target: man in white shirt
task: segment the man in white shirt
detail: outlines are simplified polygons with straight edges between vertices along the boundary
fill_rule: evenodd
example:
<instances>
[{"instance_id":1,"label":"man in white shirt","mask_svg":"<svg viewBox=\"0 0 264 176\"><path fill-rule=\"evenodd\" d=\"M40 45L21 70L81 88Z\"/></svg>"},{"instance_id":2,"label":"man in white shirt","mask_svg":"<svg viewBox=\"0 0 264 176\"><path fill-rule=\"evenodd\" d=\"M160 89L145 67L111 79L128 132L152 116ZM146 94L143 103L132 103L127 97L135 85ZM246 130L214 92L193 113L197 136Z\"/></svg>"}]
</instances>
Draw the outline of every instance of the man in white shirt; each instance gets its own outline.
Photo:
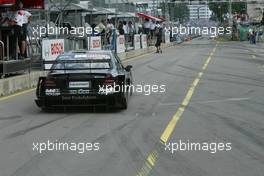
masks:
<instances>
[{"instance_id":1,"label":"man in white shirt","mask_svg":"<svg viewBox=\"0 0 264 176\"><path fill-rule=\"evenodd\" d=\"M30 13L27 11L23 10L23 4L21 1L17 1L16 5L15 6L15 10L13 14L11 16L13 17L10 17L9 22L10 25L14 26L14 40L16 40L12 42L16 43L17 40L18 42L18 43L20 51L20 57L22 58L26 57L26 50L27 44L26 46L27 30L27 26L30 21L31 21L32 17L31 13Z\"/></svg>"},{"instance_id":2,"label":"man in white shirt","mask_svg":"<svg viewBox=\"0 0 264 176\"><path fill-rule=\"evenodd\" d=\"M107 20L103 19L101 21L97 26L99 34L100 35L102 36L105 35L106 29L106 21Z\"/></svg>"},{"instance_id":3,"label":"man in white shirt","mask_svg":"<svg viewBox=\"0 0 264 176\"><path fill-rule=\"evenodd\" d=\"M156 27L155 21L151 21L150 24L151 40L152 39L153 39L154 34Z\"/></svg>"},{"instance_id":4,"label":"man in white shirt","mask_svg":"<svg viewBox=\"0 0 264 176\"><path fill-rule=\"evenodd\" d=\"M148 35L149 37L150 28L150 24L149 19L145 19L145 22L143 26L144 28L144 33Z\"/></svg>"},{"instance_id":5,"label":"man in white shirt","mask_svg":"<svg viewBox=\"0 0 264 176\"><path fill-rule=\"evenodd\" d=\"M128 26L126 21L123 21L123 26L124 34L127 35L128 33Z\"/></svg>"}]
</instances>

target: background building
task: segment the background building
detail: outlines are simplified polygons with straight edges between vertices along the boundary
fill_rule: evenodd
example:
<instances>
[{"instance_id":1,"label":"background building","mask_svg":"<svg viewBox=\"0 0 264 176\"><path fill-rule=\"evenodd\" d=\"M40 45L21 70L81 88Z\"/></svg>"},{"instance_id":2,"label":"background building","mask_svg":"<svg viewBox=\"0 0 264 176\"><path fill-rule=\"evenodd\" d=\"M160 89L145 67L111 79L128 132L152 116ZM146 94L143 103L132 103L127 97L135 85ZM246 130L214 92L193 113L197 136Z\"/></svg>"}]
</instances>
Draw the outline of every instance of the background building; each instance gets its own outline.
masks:
<instances>
[{"instance_id":1,"label":"background building","mask_svg":"<svg viewBox=\"0 0 264 176\"><path fill-rule=\"evenodd\" d=\"M210 18L212 13L209 8L208 5L202 4L196 4L194 5L188 5L190 16L189 18L192 19L208 19Z\"/></svg>"}]
</instances>

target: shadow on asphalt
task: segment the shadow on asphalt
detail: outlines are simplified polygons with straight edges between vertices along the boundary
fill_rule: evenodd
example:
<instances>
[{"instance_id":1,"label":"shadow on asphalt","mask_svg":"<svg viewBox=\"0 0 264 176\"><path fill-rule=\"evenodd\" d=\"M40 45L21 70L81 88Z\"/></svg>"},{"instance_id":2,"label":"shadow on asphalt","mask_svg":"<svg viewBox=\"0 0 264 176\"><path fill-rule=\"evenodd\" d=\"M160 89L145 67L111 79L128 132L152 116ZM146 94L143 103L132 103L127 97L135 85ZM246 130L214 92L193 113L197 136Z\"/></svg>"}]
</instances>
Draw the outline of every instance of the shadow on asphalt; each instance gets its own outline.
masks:
<instances>
[{"instance_id":1,"label":"shadow on asphalt","mask_svg":"<svg viewBox=\"0 0 264 176\"><path fill-rule=\"evenodd\" d=\"M85 113L102 114L109 114L109 113L113 114L122 112L123 110L116 108L99 107L101 106L97 107L67 107L65 108L61 107L51 108L39 111L42 113L53 114L71 113L73 114L80 113Z\"/></svg>"}]
</instances>

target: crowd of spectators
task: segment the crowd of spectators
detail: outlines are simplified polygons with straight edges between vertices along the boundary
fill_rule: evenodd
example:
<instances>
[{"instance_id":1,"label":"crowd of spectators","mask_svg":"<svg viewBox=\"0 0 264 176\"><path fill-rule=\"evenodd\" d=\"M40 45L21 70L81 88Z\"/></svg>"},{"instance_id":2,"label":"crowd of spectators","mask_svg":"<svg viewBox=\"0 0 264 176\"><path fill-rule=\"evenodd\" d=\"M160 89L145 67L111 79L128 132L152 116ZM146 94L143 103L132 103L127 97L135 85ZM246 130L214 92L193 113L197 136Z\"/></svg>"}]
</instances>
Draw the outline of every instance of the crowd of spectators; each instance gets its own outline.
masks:
<instances>
[{"instance_id":1,"label":"crowd of spectators","mask_svg":"<svg viewBox=\"0 0 264 176\"><path fill-rule=\"evenodd\" d=\"M154 44L159 46L162 41L162 33L165 26L159 22L154 21L149 19L143 19L145 20L141 23L130 20L118 20L117 22L113 19L106 19L108 20L102 19L98 25L93 24L91 27L93 28L97 27L99 33L95 35L102 36L103 45L110 45L112 40L113 40L113 36L124 35L126 43L132 46L133 46L133 39L135 34L147 34L148 44L151 44L155 42L157 42Z\"/></svg>"},{"instance_id":2,"label":"crowd of spectators","mask_svg":"<svg viewBox=\"0 0 264 176\"><path fill-rule=\"evenodd\" d=\"M255 44L258 42L259 38L263 33L264 18L264 14L263 12L263 17L261 22L258 24L253 24L252 21L250 21L249 15L245 12L241 12L237 13L237 12L233 14L233 21L232 32L233 34L232 39L235 40L242 40L241 37L241 36L243 36L243 33L247 32L246 33L247 40L251 43L249 44ZM248 29L246 30L243 29Z\"/></svg>"}]
</instances>

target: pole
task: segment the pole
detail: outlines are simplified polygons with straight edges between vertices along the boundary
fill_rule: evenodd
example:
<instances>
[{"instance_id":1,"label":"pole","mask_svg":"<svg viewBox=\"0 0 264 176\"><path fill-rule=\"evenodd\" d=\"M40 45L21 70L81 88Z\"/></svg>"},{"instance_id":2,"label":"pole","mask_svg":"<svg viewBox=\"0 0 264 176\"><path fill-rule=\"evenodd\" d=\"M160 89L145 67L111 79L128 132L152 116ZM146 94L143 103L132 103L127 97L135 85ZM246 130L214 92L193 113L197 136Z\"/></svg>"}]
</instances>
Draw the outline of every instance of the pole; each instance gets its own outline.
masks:
<instances>
[{"instance_id":1,"label":"pole","mask_svg":"<svg viewBox=\"0 0 264 176\"><path fill-rule=\"evenodd\" d=\"M200 7L197 8L198 20L200 19Z\"/></svg>"},{"instance_id":2,"label":"pole","mask_svg":"<svg viewBox=\"0 0 264 176\"><path fill-rule=\"evenodd\" d=\"M229 24L231 27L232 23L232 17L231 19L232 15L232 0L229 0Z\"/></svg>"},{"instance_id":3,"label":"pole","mask_svg":"<svg viewBox=\"0 0 264 176\"><path fill-rule=\"evenodd\" d=\"M153 14L151 15L155 16L155 10L154 3L155 5L155 0L153 0L152 4L152 8Z\"/></svg>"},{"instance_id":4,"label":"pole","mask_svg":"<svg viewBox=\"0 0 264 176\"><path fill-rule=\"evenodd\" d=\"M170 21L170 16L169 11L168 0L165 0L165 15L167 20Z\"/></svg>"}]
</instances>

